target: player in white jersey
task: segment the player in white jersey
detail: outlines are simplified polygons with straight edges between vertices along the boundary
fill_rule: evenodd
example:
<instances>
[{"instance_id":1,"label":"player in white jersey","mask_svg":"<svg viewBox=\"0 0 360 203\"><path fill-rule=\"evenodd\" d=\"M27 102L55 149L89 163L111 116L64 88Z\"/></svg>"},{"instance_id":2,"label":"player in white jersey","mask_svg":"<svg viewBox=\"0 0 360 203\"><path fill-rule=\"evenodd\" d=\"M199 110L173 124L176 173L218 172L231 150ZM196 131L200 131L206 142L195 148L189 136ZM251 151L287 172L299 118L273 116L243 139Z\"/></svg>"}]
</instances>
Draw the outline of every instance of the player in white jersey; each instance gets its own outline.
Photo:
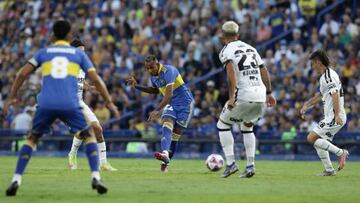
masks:
<instances>
[{"instance_id":1,"label":"player in white jersey","mask_svg":"<svg viewBox=\"0 0 360 203\"><path fill-rule=\"evenodd\" d=\"M321 74L320 81L320 93L318 93L308 101L306 101L300 111L302 118L304 118L306 111L321 100L324 102L324 118L318 125L307 137L307 141L314 146L325 168L323 175L326 176L330 176L337 175L333 167L329 155L329 151L337 155L339 163L338 170L340 170L344 168L347 158L349 154L347 150L339 148L331 143L334 136L346 123L346 115L344 107L344 97L340 79L337 73L329 67L330 61L324 50L318 50L311 54L310 58L312 67L317 73Z\"/></svg>"},{"instance_id":2,"label":"player in white jersey","mask_svg":"<svg viewBox=\"0 0 360 203\"><path fill-rule=\"evenodd\" d=\"M227 72L229 83L229 98L222 111L217 126L219 133L220 141L226 158L227 166L221 177L227 177L238 171L238 167L235 161L234 150L234 140L231 131L232 124L240 124L240 128L242 133L247 159L247 163L244 171L240 177L251 178L255 173L255 166L254 161L255 157L256 139L253 130L254 123L260 119L264 111L266 104L270 107L275 105L276 101L271 94L271 83L269 74L261 58L255 48L239 40L238 35L239 26L233 21L227 21L222 26L222 42L224 46L219 55L219 57Z\"/></svg>"},{"instance_id":3,"label":"player in white jersey","mask_svg":"<svg viewBox=\"0 0 360 203\"><path fill-rule=\"evenodd\" d=\"M86 103L83 100L83 93L84 87L90 88L91 86L86 82L85 78L85 74L81 69L78 78L78 96L80 100L80 104L87 118L91 123L95 134L98 145L99 153L100 169L104 171L117 171L117 169L113 168L109 162L107 162L106 149L106 145L103 134L103 130L97 118ZM76 134L73 139L71 150L68 155L69 168L73 170L77 169L77 152L79 148L83 141L81 137ZM77 47L85 52L85 47L82 41L78 40L74 40L71 44L72 46Z\"/></svg>"}]
</instances>

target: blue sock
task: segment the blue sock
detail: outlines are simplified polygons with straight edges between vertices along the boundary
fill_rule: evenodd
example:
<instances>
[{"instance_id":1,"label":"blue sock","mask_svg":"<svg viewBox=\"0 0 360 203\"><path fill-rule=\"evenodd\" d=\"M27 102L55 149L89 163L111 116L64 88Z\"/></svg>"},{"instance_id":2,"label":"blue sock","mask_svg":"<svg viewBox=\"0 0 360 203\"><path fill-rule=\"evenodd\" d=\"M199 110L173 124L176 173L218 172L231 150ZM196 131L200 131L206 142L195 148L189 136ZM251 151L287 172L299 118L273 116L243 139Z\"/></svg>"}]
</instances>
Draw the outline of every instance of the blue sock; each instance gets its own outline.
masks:
<instances>
[{"instance_id":1,"label":"blue sock","mask_svg":"<svg viewBox=\"0 0 360 203\"><path fill-rule=\"evenodd\" d=\"M92 172L94 171L98 171L99 169L99 157L98 148L96 143L90 143L86 144L86 154L89 162L90 168Z\"/></svg>"},{"instance_id":2,"label":"blue sock","mask_svg":"<svg viewBox=\"0 0 360 203\"><path fill-rule=\"evenodd\" d=\"M172 130L166 127L163 127L162 130L161 148L162 151L165 151L163 150L169 151L169 150L171 143L171 138Z\"/></svg>"},{"instance_id":3,"label":"blue sock","mask_svg":"<svg viewBox=\"0 0 360 203\"><path fill-rule=\"evenodd\" d=\"M17 174L23 175L24 172L28 162L29 162L30 158L31 158L32 152L33 151L32 147L26 144L24 145L23 145L20 151L15 172Z\"/></svg>"},{"instance_id":4,"label":"blue sock","mask_svg":"<svg viewBox=\"0 0 360 203\"><path fill-rule=\"evenodd\" d=\"M178 141L172 141L170 146L169 157L171 160L176 151L178 145Z\"/></svg>"}]
</instances>

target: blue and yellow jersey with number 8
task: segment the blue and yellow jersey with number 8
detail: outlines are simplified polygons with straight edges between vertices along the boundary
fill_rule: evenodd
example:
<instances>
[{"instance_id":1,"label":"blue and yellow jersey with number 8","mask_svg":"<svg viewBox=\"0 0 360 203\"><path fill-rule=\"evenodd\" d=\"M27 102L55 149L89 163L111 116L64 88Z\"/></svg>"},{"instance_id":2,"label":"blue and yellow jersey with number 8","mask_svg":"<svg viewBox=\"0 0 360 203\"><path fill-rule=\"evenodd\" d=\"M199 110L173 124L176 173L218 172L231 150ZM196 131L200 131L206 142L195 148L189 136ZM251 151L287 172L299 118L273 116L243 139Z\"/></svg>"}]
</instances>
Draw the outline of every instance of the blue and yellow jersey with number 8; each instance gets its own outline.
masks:
<instances>
[{"instance_id":1,"label":"blue and yellow jersey with number 8","mask_svg":"<svg viewBox=\"0 0 360 203\"><path fill-rule=\"evenodd\" d=\"M193 97L189 89L186 87L184 82L180 74L176 68L170 65L166 65L160 64L159 75L160 76L153 76L151 77L151 81L154 86L158 88L162 95L166 94L165 93L166 86L173 84L174 86L173 91L173 95L170 102L170 105L175 106L181 106L185 105L186 106L193 101Z\"/></svg>"},{"instance_id":2,"label":"blue and yellow jersey with number 8","mask_svg":"<svg viewBox=\"0 0 360 203\"><path fill-rule=\"evenodd\" d=\"M95 71L93 64L85 53L85 52L71 46L68 42L60 40L56 42L52 45L38 51L28 62L36 68L42 67L42 87L38 100L39 107L46 109L61 110L70 110L80 107L78 95L77 97L78 87L77 78L81 69L86 73L90 71Z\"/></svg>"}]
</instances>

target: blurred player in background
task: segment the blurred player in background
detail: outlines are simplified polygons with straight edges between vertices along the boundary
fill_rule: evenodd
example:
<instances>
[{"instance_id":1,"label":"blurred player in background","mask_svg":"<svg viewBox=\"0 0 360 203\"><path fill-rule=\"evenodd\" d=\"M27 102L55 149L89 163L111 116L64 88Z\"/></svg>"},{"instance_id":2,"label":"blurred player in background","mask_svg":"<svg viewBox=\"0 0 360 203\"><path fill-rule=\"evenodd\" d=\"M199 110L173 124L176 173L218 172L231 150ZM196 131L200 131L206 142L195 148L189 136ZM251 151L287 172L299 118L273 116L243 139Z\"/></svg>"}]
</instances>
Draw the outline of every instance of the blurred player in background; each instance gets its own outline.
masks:
<instances>
[{"instance_id":1,"label":"blurred player in background","mask_svg":"<svg viewBox=\"0 0 360 203\"><path fill-rule=\"evenodd\" d=\"M330 68L330 61L325 51L321 50L317 50L310 55L311 65L316 72L321 75L320 80L320 92L310 99L306 101L300 111L302 118L304 118L306 111L314 105L322 100L324 103L324 111L325 117L318 125L307 137L308 142L314 146L325 168L322 175L327 176L334 176L336 173L333 167L330 159L329 152L334 153L338 158L339 165L337 170L340 170L344 168L347 158L349 154L347 150L339 148L331 143L335 134L345 125L347 119L344 107L344 95L340 79L337 73Z\"/></svg>"},{"instance_id":2,"label":"blurred player in background","mask_svg":"<svg viewBox=\"0 0 360 203\"><path fill-rule=\"evenodd\" d=\"M182 133L182 129L187 127L192 117L194 104L193 97L191 93L185 84L180 74L176 68L170 65L166 65L160 64L155 56L150 55L145 58L145 68L150 74L153 87L146 87L138 85L135 79L132 77L127 80L128 84L129 85L141 91L152 94L156 94L160 92L163 96L163 98L156 109L150 113L148 121L155 121L161 116L163 125L162 127L161 152L156 152L154 156L158 160L162 161L161 166L161 172L167 172L169 163L175 152L177 145Z\"/></svg>"},{"instance_id":3,"label":"blurred player in background","mask_svg":"<svg viewBox=\"0 0 360 203\"><path fill-rule=\"evenodd\" d=\"M92 188L97 190L98 194L103 194L107 192L107 187L100 181L98 150L95 137L90 123L88 123L80 105L79 98L77 94L78 90L77 78L81 69L88 74L89 78L94 82L96 88L105 100L109 108L115 115L119 115L117 108L113 103L104 83L96 72L94 67L87 55L82 51L76 48L70 46L69 42L72 38L71 33L71 24L67 21L61 20L55 22L53 26L53 36L55 43L48 47L40 50L24 65L18 73L15 80L3 109L3 114L6 115L10 106L16 101L16 94L27 77L40 67L42 68L43 85L38 100L38 105L33 122L32 129L23 146L20 151L15 172L10 185L6 191L6 196L15 196L18 189L21 184L22 176L34 150L42 135L50 132L51 124L57 119L59 119L69 126L72 134L78 134L86 141L86 152L91 171Z\"/></svg>"},{"instance_id":4,"label":"blurred player in background","mask_svg":"<svg viewBox=\"0 0 360 203\"><path fill-rule=\"evenodd\" d=\"M276 101L272 95L271 80L267 69L255 48L239 40L238 37L239 26L233 21L227 21L222 26L222 42L224 46L219 55L220 60L224 66L226 70L229 82L229 99L226 103L221 113L217 124L220 140L226 159L226 168L222 175L225 178L238 171L238 167L235 161L234 150L234 139L231 130L233 123L239 123L243 138L247 159L246 167L241 177L251 178L255 173L255 164L254 164L256 144L256 139L253 130L254 123L260 119L264 111L266 104L270 107L275 105Z\"/></svg>"},{"instance_id":5,"label":"blurred player in background","mask_svg":"<svg viewBox=\"0 0 360 203\"><path fill-rule=\"evenodd\" d=\"M86 103L83 100L83 90L93 88L86 82L85 77L86 75L84 71L80 70L80 73L78 77L78 95L80 102L80 104L83 109L88 120L90 121L95 134L99 151L100 170L107 171L117 171L117 169L113 168L110 163L107 162L106 149L106 145L103 134L103 130L97 118ZM77 153L80 146L83 140L79 135L75 135L73 139L71 150L68 155L69 168L73 170L77 169ZM76 39L71 42L71 46L76 47L85 52L85 45L80 39Z\"/></svg>"}]
</instances>

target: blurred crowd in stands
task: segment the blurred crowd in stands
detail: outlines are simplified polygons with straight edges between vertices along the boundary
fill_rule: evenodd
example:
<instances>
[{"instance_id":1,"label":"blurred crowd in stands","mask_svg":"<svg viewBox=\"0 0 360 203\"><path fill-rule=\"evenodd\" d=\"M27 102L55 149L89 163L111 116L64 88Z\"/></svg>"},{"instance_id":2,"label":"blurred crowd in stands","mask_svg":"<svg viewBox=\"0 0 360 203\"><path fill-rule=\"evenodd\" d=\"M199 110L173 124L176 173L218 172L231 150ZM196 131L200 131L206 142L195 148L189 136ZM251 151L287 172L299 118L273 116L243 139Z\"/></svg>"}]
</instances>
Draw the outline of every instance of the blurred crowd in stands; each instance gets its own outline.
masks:
<instances>
[{"instance_id":1,"label":"blurred crowd in stands","mask_svg":"<svg viewBox=\"0 0 360 203\"><path fill-rule=\"evenodd\" d=\"M262 56L272 77L273 92L278 102L277 106L267 110L266 115L258 124L260 130L278 132L294 129L298 131L310 131L323 116L321 103L307 114L305 121L299 118L299 111L303 102L313 96L318 90L318 75L312 70L307 58L311 52L320 48L326 49L332 61L332 67L340 74L345 94L345 103L348 121L344 131L360 131L360 11L356 0L346 2L329 11L317 21L316 18L323 9L336 1L320 0L176 0L64 0L50 1L30 0L28 1L0 1L0 109L6 98L18 70L38 49L49 45L52 24L56 19L65 18L72 22L73 34L85 42L87 52L107 86L114 100L121 111L124 118L121 122L114 122L107 126L112 116L96 92L87 90L84 94L84 100L94 111L106 129L138 129L143 136L154 136L156 133L146 121L148 112L153 109L159 95L149 95L126 87L125 79L133 74L141 85L150 85L149 74L143 69L143 59L145 54L155 54L161 63L173 65L178 68L186 83L222 67L217 55L222 47L219 38L221 24L227 20L233 19L240 24L240 39L255 47L285 32L292 30L290 34L258 51ZM190 86L196 102L196 106L191 127L214 126L228 94L225 71ZM0 128L29 128L36 104L36 95L41 87L41 71L36 71L26 83L18 94L18 103L13 106L9 115L0 121ZM60 124L56 123L54 129L67 129Z\"/></svg>"}]
</instances>

